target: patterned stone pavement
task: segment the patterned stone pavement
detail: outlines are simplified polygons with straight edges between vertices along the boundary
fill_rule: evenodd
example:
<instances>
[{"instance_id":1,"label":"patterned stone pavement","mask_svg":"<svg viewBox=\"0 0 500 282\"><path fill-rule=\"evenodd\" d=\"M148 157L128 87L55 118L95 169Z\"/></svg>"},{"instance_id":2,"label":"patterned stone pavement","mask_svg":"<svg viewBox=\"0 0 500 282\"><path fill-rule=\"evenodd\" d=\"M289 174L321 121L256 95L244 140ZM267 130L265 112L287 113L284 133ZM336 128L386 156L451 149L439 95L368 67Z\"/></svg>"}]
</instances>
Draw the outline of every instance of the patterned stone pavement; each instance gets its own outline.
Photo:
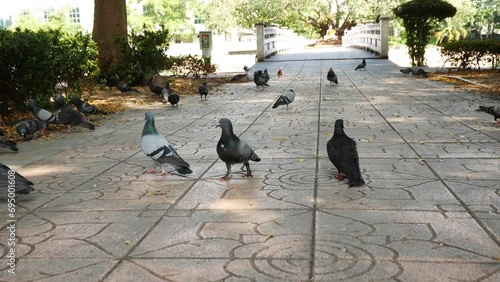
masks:
<instances>
[{"instance_id":1,"label":"patterned stone pavement","mask_svg":"<svg viewBox=\"0 0 500 282\"><path fill-rule=\"evenodd\" d=\"M443 83L402 75L397 65L387 60L367 59L367 71L353 71L360 57L372 58L370 54L342 48L336 52L315 49L277 55L265 62L254 65L252 70L267 68L273 76L266 90L256 90L254 83L228 84L215 89L204 103L196 96L182 97L179 108L161 105L123 112L103 121L94 132L82 129L50 141L21 144L18 154L0 154L1 160L33 181L37 190L28 196L18 198L16 216L17 254L16 275L7 273L6 256L8 252L7 211L2 207L0 238L1 254L0 281L337 281L500 281L500 158L500 130L489 115L473 111L480 104L499 103L489 96L457 90ZM172 174L163 177L144 173L153 163L140 151L139 142L146 110L155 111L157 128L190 164L194 173L187 176ZM215 123L222 117L231 118L236 132L255 149L263 161L251 164L255 177L243 180L236 167L229 183L217 180L225 173L225 164L218 159L215 148L221 133ZM351 188L331 177L336 173L326 154L326 143L332 135L334 120L344 118L346 134L357 140L362 172L367 185ZM281 92L293 88L298 95L288 111L283 108L271 109L272 102ZM337 72L340 85L329 85L325 74L331 66ZM281 80L273 75L282 66L286 75Z\"/></svg>"}]
</instances>

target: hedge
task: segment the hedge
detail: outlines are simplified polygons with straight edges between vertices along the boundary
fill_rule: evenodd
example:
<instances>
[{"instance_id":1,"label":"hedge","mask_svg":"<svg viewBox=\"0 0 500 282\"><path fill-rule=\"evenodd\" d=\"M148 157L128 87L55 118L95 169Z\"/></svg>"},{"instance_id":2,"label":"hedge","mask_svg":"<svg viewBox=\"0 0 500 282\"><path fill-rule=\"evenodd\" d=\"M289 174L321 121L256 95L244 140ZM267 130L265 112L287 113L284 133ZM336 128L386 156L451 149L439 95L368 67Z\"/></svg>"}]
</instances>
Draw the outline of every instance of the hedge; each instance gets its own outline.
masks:
<instances>
[{"instance_id":1,"label":"hedge","mask_svg":"<svg viewBox=\"0 0 500 282\"><path fill-rule=\"evenodd\" d=\"M491 63L493 69L500 58L500 41L490 40L461 40L459 41L453 41L443 45L441 52L448 62L450 62L452 66L464 69L470 69L475 66L479 68L481 63Z\"/></svg>"}]
</instances>

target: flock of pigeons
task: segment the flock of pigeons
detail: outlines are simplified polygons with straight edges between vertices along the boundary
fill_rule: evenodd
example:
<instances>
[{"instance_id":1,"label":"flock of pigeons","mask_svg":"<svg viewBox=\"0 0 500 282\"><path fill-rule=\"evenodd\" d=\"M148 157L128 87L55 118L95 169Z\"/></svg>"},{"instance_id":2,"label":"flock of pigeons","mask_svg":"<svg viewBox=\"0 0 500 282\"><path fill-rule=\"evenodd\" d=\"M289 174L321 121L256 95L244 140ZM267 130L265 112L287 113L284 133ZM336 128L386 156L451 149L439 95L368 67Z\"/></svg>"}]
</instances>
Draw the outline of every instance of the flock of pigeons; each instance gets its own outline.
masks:
<instances>
[{"instance_id":1,"label":"flock of pigeons","mask_svg":"<svg viewBox=\"0 0 500 282\"><path fill-rule=\"evenodd\" d=\"M65 102L62 95L59 93L54 96L54 113L39 107L33 99L28 99L28 106L36 119L22 121L16 125L16 130L23 139L34 138L39 130L43 134L49 124L63 124L68 127L66 133L70 133L70 126L81 126L94 131L95 126L89 122L88 117L93 114L107 114L82 100L75 95L71 95L71 100L78 110L76 111ZM164 165L169 164L179 173L185 175L193 172L187 162L183 160L162 134L156 130L153 112L146 112L145 117L145 122L140 141L140 146L145 155L153 160L156 165L147 172L166 175ZM327 153L330 160L339 173L334 177L339 180L343 180L347 178L349 186L360 186L365 184L361 174L358 155L355 141L346 135L342 118L335 121L334 135L327 143ZM222 130L216 149L219 158L226 164L227 172L220 180L226 182L230 178L232 164L242 164L241 170L246 172L243 177L252 177L249 161L259 162L261 160L249 144L234 134L232 122L226 118L221 118L217 126ZM151 91L173 106L178 106L179 96L172 90L167 80L165 87L161 87L150 82L146 83ZM16 194L27 194L32 190L33 183L16 172ZM281 94L272 106L273 110L281 105L287 108L295 99L296 93L290 89ZM270 78L267 69L254 71L254 82L257 89L269 86L268 82ZM0 162L0 190L6 191L10 169ZM494 116L494 120L500 125L500 106L480 107L476 110L488 113ZM12 151L18 151L15 142L3 139L4 131L0 129L0 148L6 148ZM206 82L199 86L198 92L202 101L206 99L209 92ZM415 70L410 68L400 70L405 74L424 75L428 74L422 69ZM339 84L338 79L331 67L327 74L327 80L331 83ZM114 85L122 92L135 91L125 84L118 82ZM366 63L364 59L354 70L366 70ZM284 74L281 67L276 74L280 79ZM249 69L245 67L245 73Z\"/></svg>"}]
</instances>

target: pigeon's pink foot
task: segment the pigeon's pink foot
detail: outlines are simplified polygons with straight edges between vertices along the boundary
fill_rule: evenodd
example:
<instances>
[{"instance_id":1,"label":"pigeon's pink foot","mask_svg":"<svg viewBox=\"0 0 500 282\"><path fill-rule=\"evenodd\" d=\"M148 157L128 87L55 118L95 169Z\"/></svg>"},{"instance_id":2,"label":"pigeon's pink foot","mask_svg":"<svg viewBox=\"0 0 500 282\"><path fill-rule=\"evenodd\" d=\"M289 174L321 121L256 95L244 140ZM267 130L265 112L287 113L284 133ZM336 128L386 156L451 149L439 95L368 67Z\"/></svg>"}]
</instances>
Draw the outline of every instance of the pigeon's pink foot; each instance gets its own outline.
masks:
<instances>
[{"instance_id":1,"label":"pigeon's pink foot","mask_svg":"<svg viewBox=\"0 0 500 282\"><path fill-rule=\"evenodd\" d=\"M245 179L247 178L251 178L254 176L247 174L245 174L241 177Z\"/></svg>"},{"instance_id":2,"label":"pigeon's pink foot","mask_svg":"<svg viewBox=\"0 0 500 282\"><path fill-rule=\"evenodd\" d=\"M345 176L341 174L339 174L334 177L338 180L344 180Z\"/></svg>"},{"instance_id":3,"label":"pigeon's pink foot","mask_svg":"<svg viewBox=\"0 0 500 282\"><path fill-rule=\"evenodd\" d=\"M500 124L500 120L496 120L496 122L499 126Z\"/></svg>"},{"instance_id":4,"label":"pigeon's pink foot","mask_svg":"<svg viewBox=\"0 0 500 282\"><path fill-rule=\"evenodd\" d=\"M156 173L156 167L154 167L148 170L147 169L147 173Z\"/></svg>"},{"instance_id":5,"label":"pigeon's pink foot","mask_svg":"<svg viewBox=\"0 0 500 282\"><path fill-rule=\"evenodd\" d=\"M156 175L161 176L165 176L166 174L166 172L164 171L161 172Z\"/></svg>"},{"instance_id":6,"label":"pigeon's pink foot","mask_svg":"<svg viewBox=\"0 0 500 282\"><path fill-rule=\"evenodd\" d=\"M219 181L223 181L224 182L229 181L229 177L224 177L226 176L219 178Z\"/></svg>"}]
</instances>

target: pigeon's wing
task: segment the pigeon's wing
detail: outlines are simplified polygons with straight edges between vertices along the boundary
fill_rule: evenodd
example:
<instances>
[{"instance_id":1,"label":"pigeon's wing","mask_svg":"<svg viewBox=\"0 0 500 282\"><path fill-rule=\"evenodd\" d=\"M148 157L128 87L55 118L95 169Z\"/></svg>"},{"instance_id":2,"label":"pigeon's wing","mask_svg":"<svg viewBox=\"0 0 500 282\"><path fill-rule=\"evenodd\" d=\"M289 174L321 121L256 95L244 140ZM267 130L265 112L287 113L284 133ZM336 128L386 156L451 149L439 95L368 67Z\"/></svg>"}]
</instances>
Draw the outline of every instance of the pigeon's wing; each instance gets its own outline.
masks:
<instances>
[{"instance_id":1,"label":"pigeon's wing","mask_svg":"<svg viewBox=\"0 0 500 282\"><path fill-rule=\"evenodd\" d=\"M148 134L141 137L141 142L140 146L143 151L147 156L160 163L167 163L173 165L185 167L189 167L189 164L180 157L175 150L162 135L158 134Z\"/></svg>"},{"instance_id":2,"label":"pigeon's wing","mask_svg":"<svg viewBox=\"0 0 500 282\"><path fill-rule=\"evenodd\" d=\"M338 167L340 171L346 174L350 180L353 179L362 179L360 170L359 161L359 157L357 152L356 145L355 141L350 138L346 137L347 138L342 138L338 148Z\"/></svg>"},{"instance_id":3,"label":"pigeon's wing","mask_svg":"<svg viewBox=\"0 0 500 282\"><path fill-rule=\"evenodd\" d=\"M237 148L237 153L243 161L247 161L249 160L256 161L260 161L260 159L254 151L244 140L240 139Z\"/></svg>"},{"instance_id":4,"label":"pigeon's wing","mask_svg":"<svg viewBox=\"0 0 500 282\"><path fill-rule=\"evenodd\" d=\"M296 96L294 91L288 90L290 91L285 92L282 96L286 99L287 103L288 104L292 103L294 101L295 97Z\"/></svg>"},{"instance_id":5,"label":"pigeon's wing","mask_svg":"<svg viewBox=\"0 0 500 282\"><path fill-rule=\"evenodd\" d=\"M15 188L15 193L20 194L29 194L33 188L31 186L35 185L34 184L23 176L16 172L14 174L16 183ZM5 193L7 192L8 184L8 177L12 174L12 170L8 167L5 165L0 163L0 191L1 193Z\"/></svg>"},{"instance_id":6,"label":"pigeon's wing","mask_svg":"<svg viewBox=\"0 0 500 282\"><path fill-rule=\"evenodd\" d=\"M85 114L95 114L97 112L97 108L94 106L90 104L84 102L81 107L82 108L81 112L83 112Z\"/></svg>"}]
</instances>

